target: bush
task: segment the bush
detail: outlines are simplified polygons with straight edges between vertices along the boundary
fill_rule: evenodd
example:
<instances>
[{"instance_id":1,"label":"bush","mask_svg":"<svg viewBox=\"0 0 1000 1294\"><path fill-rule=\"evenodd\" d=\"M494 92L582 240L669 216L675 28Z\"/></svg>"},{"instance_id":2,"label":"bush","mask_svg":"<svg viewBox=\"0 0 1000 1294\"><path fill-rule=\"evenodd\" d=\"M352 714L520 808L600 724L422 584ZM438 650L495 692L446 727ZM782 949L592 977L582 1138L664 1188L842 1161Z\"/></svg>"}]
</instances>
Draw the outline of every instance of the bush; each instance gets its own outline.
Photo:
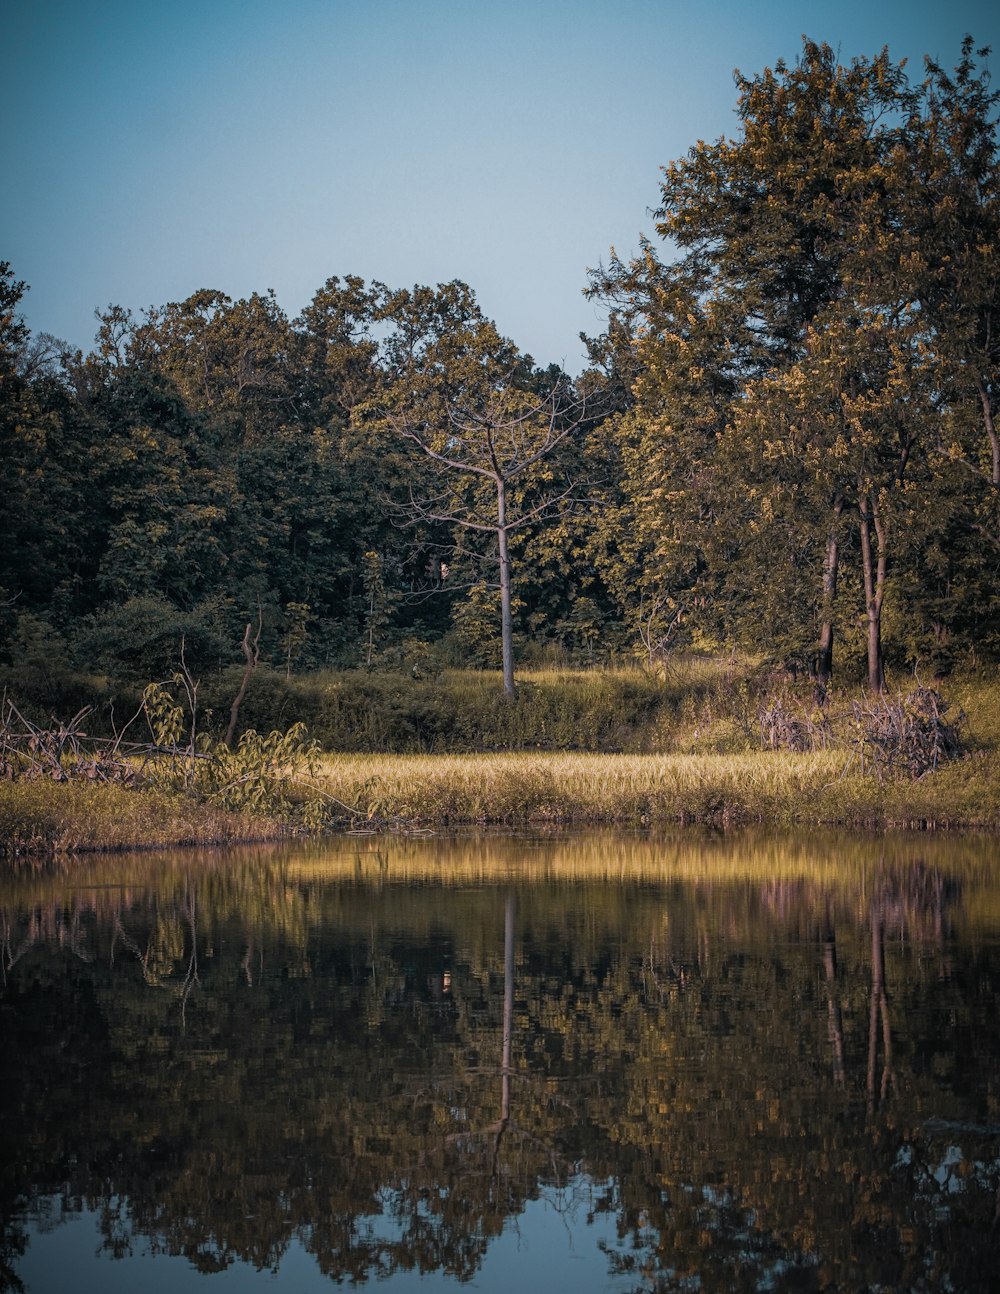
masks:
<instances>
[{"instance_id":1,"label":"bush","mask_svg":"<svg viewBox=\"0 0 1000 1294\"><path fill-rule=\"evenodd\" d=\"M76 658L116 679L132 682L147 680L151 676L166 676L177 666L182 641L187 663L197 674L231 653L232 645L223 641L215 624L213 609L207 606L187 615L157 597L136 597L94 613L81 624L74 638L73 647Z\"/></svg>"},{"instance_id":2,"label":"bush","mask_svg":"<svg viewBox=\"0 0 1000 1294\"><path fill-rule=\"evenodd\" d=\"M918 687L906 695L869 697L852 705L857 734L855 746L863 772L869 771L881 778L888 774L907 774L912 780L921 777L963 753L961 730L965 717L960 709L956 722L948 723L943 720L949 706L934 689Z\"/></svg>"},{"instance_id":3,"label":"bush","mask_svg":"<svg viewBox=\"0 0 1000 1294\"><path fill-rule=\"evenodd\" d=\"M514 700L505 699L498 675L473 671L443 671L435 677L353 671L287 680L262 668L252 676L240 717L249 726L262 729L303 721L325 749L358 752L442 753L468 751L541 750L634 750L644 748L665 698L662 685L639 672L551 672L522 677ZM205 691L205 704L217 709L234 688L236 677L225 676Z\"/></svg>"},{"instance_id":4,"label":"bush","mask_svg":"<svg viewBox=\"0 0 1000 1294\"><path fill-rule=\"evenodd\" d=\"M9 694L25 698L25 708L35 718L44 723L54 713L69 715L105 699L103 681L73 672L69 660L69 649L65 639L51 623L30 613L22 613L17 617L10 642L5 647L11 663L0 668L0 687Z\"/></svg>"}]
</instances>

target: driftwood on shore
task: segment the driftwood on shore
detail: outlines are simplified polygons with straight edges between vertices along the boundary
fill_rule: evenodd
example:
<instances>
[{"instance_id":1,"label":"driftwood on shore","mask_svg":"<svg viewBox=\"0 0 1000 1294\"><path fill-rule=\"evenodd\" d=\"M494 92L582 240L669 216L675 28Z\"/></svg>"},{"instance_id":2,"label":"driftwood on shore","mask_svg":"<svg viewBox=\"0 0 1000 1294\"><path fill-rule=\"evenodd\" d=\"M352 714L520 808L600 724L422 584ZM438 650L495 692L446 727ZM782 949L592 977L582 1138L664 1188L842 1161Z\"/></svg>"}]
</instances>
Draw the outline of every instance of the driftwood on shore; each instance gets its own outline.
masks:
<instances>
[{"instance_id":1,"label":"driftwood on shore","mask_svg":"<svg viewBox=\"0 0 1000 1294\"><path fill-rule=\"evenodd\" d=\"M183 752L177 747L166 747L157 743L126 740L125 734L138 714L110 738L89 735L84 726L93 714L93 707L84 707L66 722L51 717L48 727L28 719L8 696L4 696L0 708L0 779L11 781L44 779L60 782L80 780L129 786L140 785L146 778L146 769L151 760L164 756L177 756Z\"/></svg>"}]
</instances>

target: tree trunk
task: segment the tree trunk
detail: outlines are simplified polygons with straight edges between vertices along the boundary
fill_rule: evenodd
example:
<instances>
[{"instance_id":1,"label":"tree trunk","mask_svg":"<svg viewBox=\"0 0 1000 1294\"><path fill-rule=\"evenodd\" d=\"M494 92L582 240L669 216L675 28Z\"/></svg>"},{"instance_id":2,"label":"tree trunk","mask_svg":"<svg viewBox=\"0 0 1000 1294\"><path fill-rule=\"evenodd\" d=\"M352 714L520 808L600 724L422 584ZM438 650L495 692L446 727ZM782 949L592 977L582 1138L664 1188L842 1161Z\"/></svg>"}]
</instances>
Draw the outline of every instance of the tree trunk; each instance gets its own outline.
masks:
<instances>
[{"instance_id":1,"label":"tree trunk","mask_svg":"<svg viewBox=\"0 0 1000 1294\"><path fill-rule=\"evenodd\" d=\"M817 655L817 693L820 701L825 699L827 689L832 679L833 665L834 624L833 613L837 590L839 563L839 541L837 528L843 507L843 500L839 495L834 504L834 521L829 529L823 571L822 598L822 616Z\"/></svg>"},{"instance_id":2,"label":"tree trunk","mask_svg":"<svg viewBox=\"0 0 1000 1294\"><path fill-rule=\"evenodd\" d=\"M885 535L873 497L863 493L859 500L860 522L860 535L867 620L867 684L870 691L877 693L884 691L885 681L881 637L881 613L885 591L886 557ZM872 533L873 525L877 536L877 557L872 550Z\"/></svg>"},{"instance_id":3,"label":"tree trunk","mask_svg":"<svg viewBox=\"0 0 1000 1294\"><path fill-rule=\"evenodd\" d=\"M991 397L983 382L979 380L977 385L983 411L984 423L991 449L991 483L995 486L1000 486L1000 435L996 430Z\"/></svg>"},{"instance_id":4,"label":"tree trunk","mask_svg":"<svg viewBox=\"0 0 1000 1294\"><path fill-rule=\"evenodd\" d=\"M258 608L258 624L256 636L251 640L251 623L247 624L241 646L246 662L240 686L231 706L229 723L224 740L225 746L232 748L236 730L239 710L246 693L250 678L259 661L259 646L263 616Z\"/></svg>"},{"instance_id":5,"label":"tree trunk","mask_svg":"<svg viewBox=\"0 0 1000 1294\"><path fill-rule=\"evenodd\" d=\"M505 696L512 698L515 693L513 656L510 567L508 548L508 531L506 521L506 505L505 482L501 479L497 479L497 531L499 554L499 576L501 599L501 636L503 685Z\"/></svg>"}]
</instances>

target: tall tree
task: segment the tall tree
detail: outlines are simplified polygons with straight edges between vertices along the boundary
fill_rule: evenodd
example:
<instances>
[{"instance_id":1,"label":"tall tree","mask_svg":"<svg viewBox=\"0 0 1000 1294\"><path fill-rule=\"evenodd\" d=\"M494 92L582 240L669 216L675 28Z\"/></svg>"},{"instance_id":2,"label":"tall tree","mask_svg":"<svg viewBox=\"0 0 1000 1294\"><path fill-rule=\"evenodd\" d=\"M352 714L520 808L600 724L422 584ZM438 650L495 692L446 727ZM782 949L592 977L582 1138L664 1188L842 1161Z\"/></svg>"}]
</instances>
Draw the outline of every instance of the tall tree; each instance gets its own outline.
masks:
<instances>
[{"instance_id":1,"label":"tall tree","mask_svg":"<svg viewBox=\"0 0 1000 1294\"><path fill-rule=\"evenodd\" d=\"M905 279L933 331L935 352L943 370L942 392L975 405L982 434L978 445L961 446L966 467L1000 488L1000 434L996 426L1000 383L1000 173L998 166L997 123L1000 91L991 90L988 70L981 64L991 52L987 46L976 51L971 37L965 38L959 63L951 75L937 61L926 59L926 73L891 169L892 198L901 215L895 227L895 280Z\"/></svg>"},{"instance_id":2,"label":"tall tree","mask_svg":"<svg viewBox=\"0 0 1000 1294\"><path fill-rule=\"evenodd\" d=\"M913 558L905 567L906 605L914 651L946 665L961 642L996 651L1000 618L997 578L1000 567L1000 433L996 424L1000 385L1000 171L997 135L1000 94L990 87L986 48L978 50L967 36L956 68L950 73L934 60L926 59L926 73L889 170L892 204L898 213L875 288L911 298L925 324L924 350L934 366L937 419L928 445L928 470L933 476L932 504L911 537Z\"/></svg>"},{"instance_id":3,"label":"tall tree","mask_svg":"<svg viewBox=\"0 0 1000 1294\"><path fill-rule=\"evenodd\" d=\"M940 427L941 397L948 386L917 252L922 238L916 190L901 179L921 137L943 138L926 123L933 94L943 100L943 73L931 71L936 90L914 88L886 52L842 67L829 47L806 40L795 67L781 63L753 78L738 77L740 137L697 146L666 168L656 231L681 251L675 263L663 265L650 244L628 265L615 260L591 288L618 304L619 316L635 320L636 402L628 423L638 465L633 473L635 508L652 554L679 531L693 556L683 574L654 559L670 593L682 592L703 618L739 635L742 622L758 641L763 610L774 610L784 626L811 625L819 683L824 688L832 670L835 620L844 616L840 574L845 555L856 557L864 605L869 684L883 685L882 611L895 568L889 533L902 538L900 506L914 503L915 459ZM966 153L974 140L978 172L989 169L988 97L966 62L956 77L977 126L964 126ZM939 187L956 166L935 153ZM790 598L782 609L773 594L777 570ZM936 221L937 237L948 245L947 222Z\"/></svg>"},{"instance_id":4,"label":"tall tree","mask_svg":"<svg viewBox=\"0 0 1000 1294\"><path fill-rule=\"evenodd\" d=\"M106 531L106 506L94 482L95 464L107 430L80 401L60 372L66 348L48 336L32 337L16 311L26 285L13 280L8 264L0 264L0 497L0 590L0 602L14 611L43 616L65 633L68 618L89 611L94 601L94 579Z\"/></svg>"},{"instance_id":5,"label":"tall tree","mask_svg":"<svg viewBox=\"0 0 1000 1294\"><path fill-rule=\"evenodd\" d=\"M410 487L400 508L408 520L493 542L500 600L501 658L504 694L514 694L511 534L541 520L572 492L572 482L544 477L543 465L583 423L584 410L561 375L541 394L532 387L530 364L481 313L468 286L454 282L434 289L420 287L386 295L378 317L390 330L382 346L383 381L376 398L361 409L361 416L418 450L430 472ZM545 483L537 493L526 493L519 488L533 473Z\"/></svg>"}]
</instances>

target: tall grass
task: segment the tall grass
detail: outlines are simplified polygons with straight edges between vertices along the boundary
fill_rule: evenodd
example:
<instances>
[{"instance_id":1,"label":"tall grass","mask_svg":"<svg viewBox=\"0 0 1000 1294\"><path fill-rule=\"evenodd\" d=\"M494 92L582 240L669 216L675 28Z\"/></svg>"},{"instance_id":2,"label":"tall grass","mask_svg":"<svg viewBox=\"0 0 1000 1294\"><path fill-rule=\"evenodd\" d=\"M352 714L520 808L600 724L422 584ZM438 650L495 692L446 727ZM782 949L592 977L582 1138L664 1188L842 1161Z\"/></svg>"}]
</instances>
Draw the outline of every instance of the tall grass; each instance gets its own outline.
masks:
<instances>
[{"instance_id":1,"label":"tall grass","mask_svg":"<svg viewBox=\"0 0 1000 1294\"><path fill-rule=\"evenodd\" d=\"M762 749L760 704L779 695L785 710L813 723L811 693L762 676L749 663L690 657L657 680L635 670L541 671L523 676L514 702L504 701L497 676L457 670L428 681L396 675L323 675L290 682L267 674L256 680L244 706L246 723L264 730L304 720L327 751L313 783L298 790L300 800L321 800L329 823L342 827L585 824L649 825L699 822L727 825L749 822L886 827L968 827L1000 831L1000 674L995 670L955 680L944 689L953 716L960 706L967 716L968 756L918 780L864 776L844 734L851 693L831 698L839 734L829 748L798 753ZM272 837L291 828L264 814L233 814L150 789L22 781L0 783L0 851L83 849Z\"/></svg>"},{"instance_id":2,"label":"tall grass","mask_svg":"<svg viewBox=\"0 0 1000 1294\"><path fill-rule=\"evenodd\" d=\"M0 783L0 856L30 853L69 853L78 851L207 843L228 843L272 838L285 832L285 824L263 815L229 813L179 795L152 789L130 789L123 786L75 781L63 783L43 780Z\"/></svg>"},{"instance_id":3,"label":"tall grass","mask_svg":"<svg viewBox=\"0 0 1000 1294\"><path fill-rule=\"evenodd\" d=\"M530 825L611 823L634 826L690 821L726 825L754 822L923 827L969 826L993 829L1000 827L1000 797L996 761L974 760L917 782L879 782L846 768L844 752L823 751L814 753L766 752L730 755L675 755L505 754L454 756L326 756L317 783L322 790L353 809L349 825L394 821L437 827L476 824Z\"/></svg>"},{"instance_id":4,"label":"tall grass","mask_svg":"<svg viewBox=\"0 0 1000 1294\"><path fill-rule=\"evenodd\" d=\"M290 680L262 670L254 676L241 711L242 722L261 731L300 720L325 749L360 752L451 753L529 749L641 750L656 727L660 710L671 703L661 684L637 670L595 671L543 671L521 674L515 699L505 699L499 674L478 671L446 670L432 678L360 671L321 673ZM219 698L208 693L206 702L219 711L226 688L221 687Z\"/></svg>"}]
</instances>

